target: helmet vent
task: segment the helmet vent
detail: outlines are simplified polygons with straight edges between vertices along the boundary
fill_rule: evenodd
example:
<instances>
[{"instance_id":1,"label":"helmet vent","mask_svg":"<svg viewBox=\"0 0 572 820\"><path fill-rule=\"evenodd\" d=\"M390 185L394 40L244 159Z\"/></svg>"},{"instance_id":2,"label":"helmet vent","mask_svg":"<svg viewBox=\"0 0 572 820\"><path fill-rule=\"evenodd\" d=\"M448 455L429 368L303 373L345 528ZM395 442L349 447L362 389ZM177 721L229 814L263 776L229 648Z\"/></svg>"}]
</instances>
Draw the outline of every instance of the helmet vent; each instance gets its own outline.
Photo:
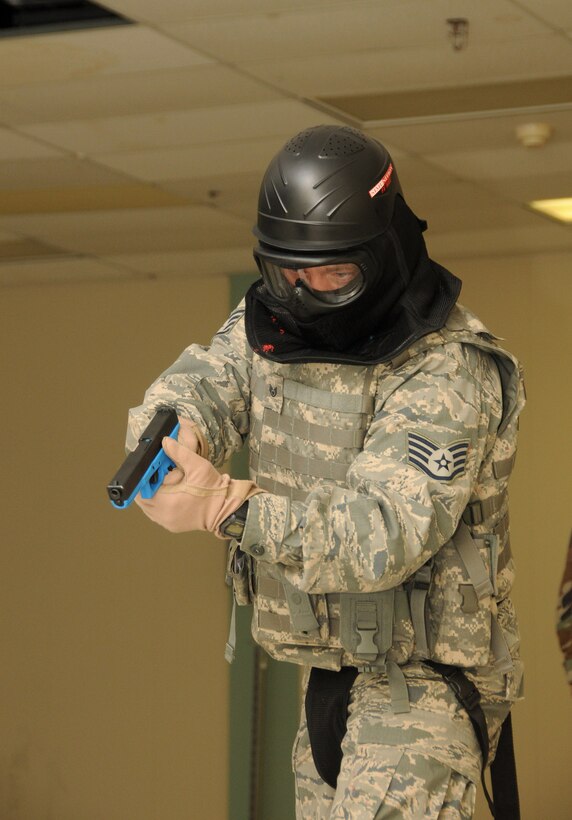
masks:
<instances>
[{"instance_id":1,"label":"helmet vent","mask_svg":"<svg viewBox=\"0 0 572 820\"><path fill-rule=\"evenodd\" d=\"M321 150L320 157L324 158L341 157L346 157L357 153L365 149L367 145L367 139L359 132L349 127L345 127L336 130L329 138Z\"/></svg>"},{"instance_id":2,"label":"helmet vent","mask_svg":"<svg viewBox=\"0 0 572 820\"><path fill-rule=\"evenodd\" d=\"M284 146L284 150L296 155L300 154L304 145L308 139L311 135L313 129L309 129L298 134L294 137Z\"/></svg>"}]
</instances>

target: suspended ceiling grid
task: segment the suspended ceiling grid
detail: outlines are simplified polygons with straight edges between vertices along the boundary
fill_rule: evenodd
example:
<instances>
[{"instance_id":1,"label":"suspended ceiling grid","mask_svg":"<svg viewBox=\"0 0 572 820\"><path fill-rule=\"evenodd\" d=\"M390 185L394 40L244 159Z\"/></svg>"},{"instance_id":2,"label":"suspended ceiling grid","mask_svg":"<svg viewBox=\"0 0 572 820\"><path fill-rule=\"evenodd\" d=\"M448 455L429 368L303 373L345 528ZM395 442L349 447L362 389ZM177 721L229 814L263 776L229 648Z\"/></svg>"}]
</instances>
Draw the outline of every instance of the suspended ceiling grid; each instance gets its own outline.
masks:
<instances>
[{"instance_id":1,"label":"suspended ceiling grid","mask_svg":"<svg viewBox=\"0 0 572 820\"><path fill-rule=\"evenodd\" d=\"M7 285L163 276L221 275L251 270L252 227L260 177L270 158L295 131L322 122L357 125L388 144L409 202L429 222L428 245L438 259L571 250L572 229L529 210L529 200L572 195L572 4L563 0L381 0L366 2L253 0L114 0L103 5L132 19L135 25L0 39L0 283ZM530 121L547 122L554 132L545 146L527 150L515 139L515 126ZM465 16L470 23L467 47L454 51L445 20Z\"/></svg>"}]
</instances>

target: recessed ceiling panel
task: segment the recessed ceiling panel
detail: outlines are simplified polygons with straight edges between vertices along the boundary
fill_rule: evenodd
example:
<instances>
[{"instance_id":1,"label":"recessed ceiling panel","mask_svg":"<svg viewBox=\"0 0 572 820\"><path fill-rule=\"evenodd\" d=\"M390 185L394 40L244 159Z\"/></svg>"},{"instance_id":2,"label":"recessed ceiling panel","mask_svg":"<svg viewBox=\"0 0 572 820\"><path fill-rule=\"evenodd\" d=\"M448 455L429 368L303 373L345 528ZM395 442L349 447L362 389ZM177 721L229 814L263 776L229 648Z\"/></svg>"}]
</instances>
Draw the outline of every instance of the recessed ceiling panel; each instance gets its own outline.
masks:
<instances>
[{"instance_id":1,"label":"recessed ceiling panel","mask_svg":"<svg viewBox=\"0 0 572 820\"><path fill-rule=\"evenodd\" d=\"M572 109L572 75L542 80L524 80L517 82L440 88L385 94L374 94L328 97L322 97L321 101L365 124L382 121L463 116L468 114L517 109L567 105Z\"/></svg>"},{"instance_id":2,"label":"recessed ceiling panel","mask_svg":"<svg viewBox=\"0 0 572 820\"><path fill-rule=\"evenodd\" d=\"M339 5L335 0L281 0L160 0L106 0L106 5L121 13L138 20L156 22L168 21L179 22L205 16L215 16L231 14L254 14L258 13L273 14L294 8L311 9L317 7L329 7Z\"/></svg>"}]
</instances>

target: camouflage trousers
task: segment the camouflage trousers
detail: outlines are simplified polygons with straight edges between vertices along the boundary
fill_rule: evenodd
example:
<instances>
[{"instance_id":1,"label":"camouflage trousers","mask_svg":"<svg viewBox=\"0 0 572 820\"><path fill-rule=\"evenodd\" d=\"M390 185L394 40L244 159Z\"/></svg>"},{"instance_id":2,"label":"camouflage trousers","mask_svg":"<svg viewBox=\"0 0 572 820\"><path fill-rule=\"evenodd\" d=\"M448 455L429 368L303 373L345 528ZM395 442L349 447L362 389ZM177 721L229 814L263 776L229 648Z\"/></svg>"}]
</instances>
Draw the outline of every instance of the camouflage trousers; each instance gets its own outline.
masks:
<instances>
[{"instance_id":1,"label":"camouflage trousers","mask_svg":"<svg viewBox=\"0 0 572 820\"><path fill-rule=\"evenodd\" d=\"M438 818L442 820L457 820L473 817L481 764L481 755L470 720L446 684L432 671L417 665L407 669L406 677L411 706L410 712L398 714L393 713L387 678L378 674L366 673L358 675L352 689L346 735L342 744L343 758L336 791L325 784L317 773L313 760L304 715L296 738L293 754L296 794L296 820L396 820L400 818ZM508 704L499 700L485 710L493 744L501 722L508 710Z\"/></svg>"}]
</instances>

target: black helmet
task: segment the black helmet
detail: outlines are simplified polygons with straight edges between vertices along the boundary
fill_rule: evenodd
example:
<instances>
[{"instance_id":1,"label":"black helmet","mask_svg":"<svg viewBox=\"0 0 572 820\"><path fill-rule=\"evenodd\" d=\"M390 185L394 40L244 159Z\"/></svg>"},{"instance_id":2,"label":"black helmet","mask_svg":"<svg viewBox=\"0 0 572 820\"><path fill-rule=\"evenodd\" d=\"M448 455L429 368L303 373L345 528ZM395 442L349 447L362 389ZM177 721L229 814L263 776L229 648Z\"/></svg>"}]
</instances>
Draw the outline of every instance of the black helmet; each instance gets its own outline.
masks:
<instances>
[{"instance_id":1,"label":"black helmet","mask_svg":"<svg viewBox=\"0 0 572 820\"><path fill-rule=\"evenodd\" d=\"M405 201L394 166L387 149L374 139L351 127L323 125L307 129L291 139L272 160L262 180L255 233L259 241L254 253L262 278L248 292L246 316L248 340L254 350L277 361L386 361L427 332L442 327L458 295L461 281L429 259L423 237L426 223L418 219Z\"/></svg>"},{"instance_id":2,"label":"black helmet","mask_svg":"<svg viewBox=\"0 0 572 820\"><path fill-rule=\"evenodd\" d=\"M396 195L402 191L389 153L380 143L352 127L333 125L321 125L303 131L291 139L271 161L262 181L259 199L257 224L253 233L263 244L292 251L331 251L359 245L384 232L391 222Z\"/></svg>"},{"instance_id":3,"label":"black helmet","mask_svg":"<svg viewBox=\"0 0 572 820\"><path fill-rule=\"evenodd\" d=\"M350 127L323 125L308 129L293 137L271 161L261 184L257 225L253 231L260 241L254 255L268 291L296 317L303 319L331 313L358 300L376 286L380 279L382 261L371 247L371 242L391 226L397 194L403 195L390 155L381 143ZM317 268L324 278L324 271L331 271L326 290L313 289L308 280Z\"/></svg>"}]
</instances>

